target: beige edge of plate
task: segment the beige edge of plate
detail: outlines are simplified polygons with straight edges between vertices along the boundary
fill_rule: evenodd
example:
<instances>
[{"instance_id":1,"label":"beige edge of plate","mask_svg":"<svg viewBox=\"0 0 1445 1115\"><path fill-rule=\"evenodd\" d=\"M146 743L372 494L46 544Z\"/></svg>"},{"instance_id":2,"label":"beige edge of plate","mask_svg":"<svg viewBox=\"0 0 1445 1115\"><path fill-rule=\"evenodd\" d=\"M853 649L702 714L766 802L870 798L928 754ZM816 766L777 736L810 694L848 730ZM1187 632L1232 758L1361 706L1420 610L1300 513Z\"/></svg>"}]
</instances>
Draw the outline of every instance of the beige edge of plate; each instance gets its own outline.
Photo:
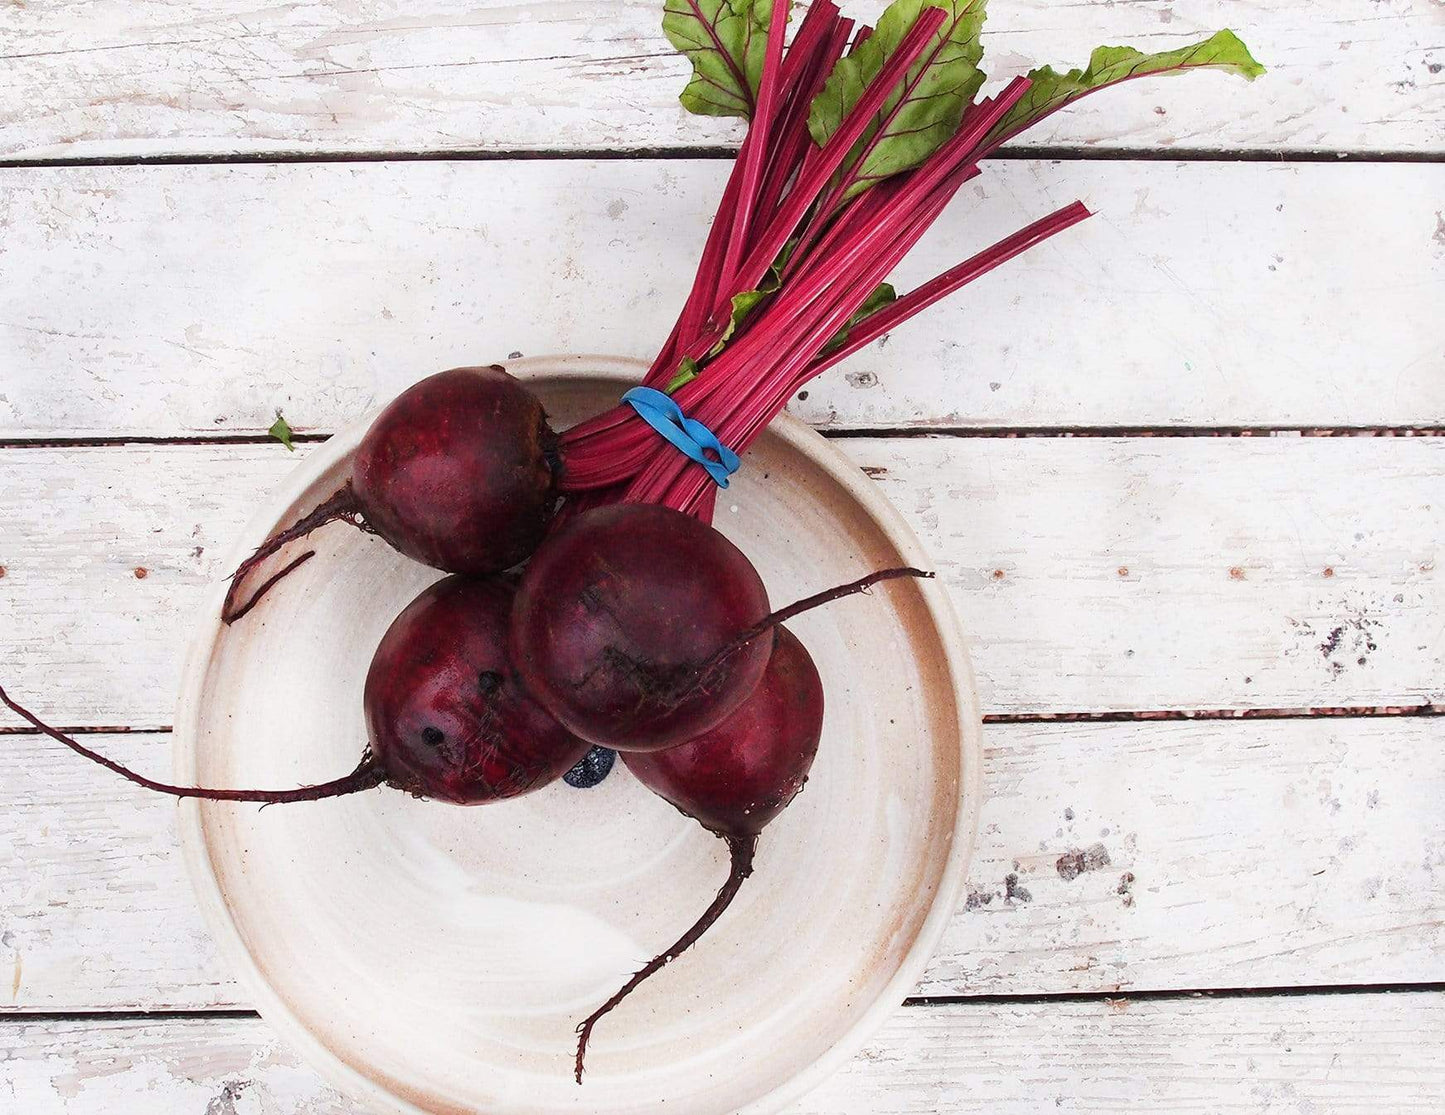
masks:
<instances>
[{"instance_id":1,"label":"beige edge of plate","mask_svg":"<svg viewBox=\"0 0 1445 1115\"><path fill-rule=\"evenodd\" d=\"M406 1065L405 1070L413 1074L410 1080L393 1066L390 1070L373 1068L373 1073L363 1072L354 1061L359 1054L351 1049L352 1060L347 1059L346 1037L337 1037L344 1025L338 1015L349 1012L358 1027L364 1021L371 1026L380 1025L371 1016L385 1011L356 1011L347 1003L345 1010L336 1010L326 1016L325 1027L329 1032L328 1040L323 1040L317 1020L304 1018L295 1005L296 997L302 993L295 985L311 979L313 973L285 970L283 986L278 986L248 943L240 924L254 908L255 903L234 906L228 901L227 886L238 892L231 897L239 903L244 897L231 880L236 868L232 866L238 854L243 864L249 865L250 845L238 852L229 843L250 841L255 845L257 858L264 861L266 854L264 843L269 829L291 823L280 811L290 809L329 809L336 812L356 811L354 807L329 803L323 806L278 806L256 813L253 807L186 801L181 806L179 821L182 842L191 880L208 925L234 972L238 974L245 988L267 1022L325 1078L344 1093L379 1111L403 1113L407 1115L435 1115L439 1112L454 1112L504 1110L528 1110L533 1112L603 1110L610 1112L654 1110L661 1096L667 1096L666 1081L657 1085L670 1072L676 1077L679 1073L691 1083L692 1077L681 1069L675 1059L658 1064L643 1064L632 1076L624 1075L616 1079L610 1078L604 1061L607 1057L608 1025L613 1022L617 1032L628 1032L621 1020L623 1007L598 1029L592 1056L594 1073L602 1076L593 1105L585 1086L572 1093L557 1092L551 1100L546 1087L537 1086L537 1077L521 1078L523 1089L514 1088L500 1098L496 1094L488 1097L462 1095L457 1084L446 1096L433 1095L427 1092L429 1065L424 1050L426 1036L413 1034L404 1040L417 1039L416 1063ZM937 830L931 838L937 845L947 841L946 852L935 847L929 861L941 859L941 864L930 878L931 896L919 893L919 908L912 929L912 939L896 948L891 974L886 971L870 971L874 984L864 989L869 1001L860 1005L846 999L846 1006L854 1015L841 1031L829 1037L825 1049L800 1049L794 1062L781 1067L775 1060L787 1054L771 1048L756 1050L746 1048L752 1023L750 1019L724 1018L718 1041L720 1048L735 1050L741 1048L744 1055L737 1062L736 1089L729 1091L731 1081L709 1084L709 1089L692 1095L676 1094L664 1110L708 1113L735 1110L754 1115L781 1110L855 1055L858 1051L915 987L957 905L974 840L981 797L981 733L978 703L963 632L946 591L937 580L908 583L898 590L916 594L921 600L922 613L932 630L927 633L940 649L942 661L928 667L940 680L940 686L935 689L935 699L942 699L942 685L952 686L954 707L942 718L942 727L927 734L933 745L935 761L958 765L956 810L951 818L941 815L936 817ZM691 892L679 895L666 894L658 895L625 879L621 881L625 891L632 890L638 905L646 908L629 921L625 910L614 895L607 917L626 923L623 938L631 947L612 950L604 959L601 974L592 972L583 991L573 986L566 990L571 997L562 1012L577 1018L578 1006L601 993L601 998L642 959L671 940L691 919L692 913L699 912L725 872L721 865L725 859L720 847L716 853L708 852L710 838L688 822L668 811L661 813L648 802L638 802L625 784L612 793L625 803L619 807L625 816L641 815L647 821L636 826L639 830L648 831L665 845L670 859L656 869L665 872L670 884L676 878L680 890ZM218 729L214 723L222 715L207 698L214 688L224 696L224 689L212 677L222 653L225 631L219 620L220 605L225 585L217 585L206 601L188 652L175 723L174 766L178 783L193 783L204 775L218 778L217 764L226 770L226 777L267 777L267 769L248 769L246 763L251 750L249 737L245 755L234 754L238 749L232 748L225 755L215 756L201 744L203 740L216 737L217 731L224 739L224 727ZM766 439L769 449L763 453L763 441L758 448L761 456L795 454L804 459L805 464L825 475L827 481L836 486L844 497L857 505L887 541L902 562L928 567L928 558L907 524L884 496L876 483L868 478L830 443L801 422L784 414L774 422ZM224 568L230 568L259 541L281 523L302 511L301 500L315 497L306 494L329 473L335 476L343 475L346 461L366 429L367 423L361 421L311 451L280 488L271 495L243 533ZM567 391L570 384L579 385L574 389L596 391L598 378L616 382L618 386L637 381L646 368L641 362L617 357L583 355L560 357L535 357L507 362L508 369L523 379L537 381L539 391ZM442 818L454 831L458 815L491 817L493 812L516 807L516 802L501 806L488 806L478 810L462 810L455 807L415 802L389 790L383 789L372 793L392 796L381 800L385 823L390 824L398 820L403 826L427 822L434 817ZM288 779L320 780L343 772L330 767L336 760L330 759L326 771L304 766L301 771L289 769L268 772L273 784L295 784ZM744 897L751 887L762 891L766 885L758 881L769 877L770 867L765 854L770 837L790 814L801 809L797 803L764 834L758 874L744 887ZM340 526L325 528L338 534L334 545L353 546L358 545L383 546L376 540L357 541L363 536ZM781 1002L785 997L785 988L753 989L750 1007L774 1009L769 993L774 992ZM681 1050L683 1068L690 1063L687 1059L695 1048L704 1047L704 1051L696 1056L706 1056L709 1050L697 1031L686 1034L686 1043L673 1047ZM651 985L664 984L671 977L680 980L685 957L650 981ZM718 506L718 525L727 531L727 511L737 509L729 504L729 493L722 493ZM857 904L849 910L850 919L856 915L858 935L864 933L867 922L866 904ZM570 1047L557 1049L556 1072L565 1075L570 1067ZM766 1062L761 1080L748 1077L749 1057L760 1057ZM705 994L695 993L688 1002L692 1007L703 1002L708 1010L714 1009L714 993L704 988ZM757 943L749 939L716 945L711 958L714 964L718 963L717 951L725 947L741 950ZM648 856L650 851L637 851L639 846L633 837L620 838L633 840L615 853L619 858L631 855ZM597 794L614 784L629 781L620 765L611 778L601 786L586 794ZM415 586L407 589L408 594L435 575L429 571L419 574L406 567L403 572L415 582ZM324 908L320 913L303 919L291 932L303 937L310 929L310 921L324 919ZM465 1017L462 1023L453 1018L446 1033L438 1032L438 1040L455 1040L455 1030L465 1028ZM609 817L608 822L595 834L599 840L629 826L610 824L614 818ZM778 938L764 943L768 951L762 962L775 952L792 946ZM263 946L279 948L284 955L286 941L276 942L274 932L271 938L254 940L259 950ZM351 667L364 673L364 663L369 659L370 647L362 647ZM687 1005L678 1004L677 1022L698 1023ZM549 1044L559 1044L556 1035L557 1028L554 1021L542 1029ZM572 845L559 846L546 852L555 858L574 854ZM493 828L486 839L495 842L505 842L510 831ZM319 558L303 569L322 566L329 556L325 546L321 546ZM322 981L323 991L334 999L338 994L345 999L345 989L339 991ZM367 970L365 964L352 970L357 983L364 983ZM314 844L325 841L325 836L313 842L302 836L300 845L309 855ZM582 807L574 804L585 799L570 799L565 807L569 817ZM531 1015L524 1011L516 1016L524 1034ZM518 1055L537 1056L537 1049L518 1044ZM620 1047L613 1056L614 1060L632 1055L630 1047ZM553 791L549 789L519 800L518 803L539 799ZM514 828L523 814L508 814L505 823ZM860 705L849 684L845 704ZM846 873L838 885L857 885L859 881ZM724 930L727 918L713 930L713 935L726 937ZM748 981L731 976L728 983L746 988ZM389 615L375 619L377 633L383 629ZM345 939L330 941L342 957ZM289 880L274 873L270 878L278 887ZM405 562L401 557L367 558L367 560ZM766 894L749 910L762 910L766 904ZM374 926L357 926L357 933L380 931ZM487 1018L478 1016L479 1034L486 1030ZM775 604L787 600L791 596L774 592ZM871 700L862 703L863 715L878 702ZM434 811L450 811L444 814L415 812L415 806ZM816 974L821 978L832 969L820 964ZM644 1015L649 1019L660 1013L654 998L652 1013ZM547 1007L544 1003L535 1012L539 1018L545 1016ZM777 861L772 869L775 875L783 871L781 861ZM772 1023L760 1018L758 1027L765 1030ZM347 983L339 973L333 973L333 982ZM792 1009L806 1011L810 1005L805 1001ZM245 721L247 713L238 707L235 714ZM824 753L820 753L820 766L829 744L825 733ZM325 890L324 882L318 882L314 888L318 893ZM314 587L307 597L308 603L317 598ZM391 1052L388 1046L373 1044L372 1048ZM437 1026L446 1021L439 1007ZM825 684L830 684L830 700L832 692L829 674L824 670ZM225 884L220 877L228 871L233 872ZM485 826L479 818L477 832L485 832ZM938 804L929 807L935 815L941 812ZM354 715L355 724L360 724L359 706ZM668 908L664 911L652 908L660 902ZM374 553L391 555L391 550L383 548ZM932 801L944 800L935 789ZM349 1040L363 1041L348 1030ZM892 916L893 911L881 911L879 917ZM755 1042L772 1039L761 1033ZM807 792L798 799L799 803L808 802ZM551 799L554 812L561 798ZM284 746L295 747L295 740L286 740ZM256 675L265 681L273 672ZM272 764L289 762L284 755ZM502 1077L508 1069L499 1067L497 1074ZM478 1071L487 1068L486 1061L477 1065ZM882 950L889 942L881 941L876 948ZM241 624L261 614L263 607ZM789 830L789 836L797 836L797 827ZM667 918L667 924L654 924L660 918ZM851 931L846 938L851 946L854 940ZM870 599L887 595L879 590ZM870 679L875 675L871 665L867 671ZM402 835L410 839L410 829L404 829ZM731 914L740 915L739 907L735 906ZM923 899L927 899L926 912L922 911ZM669 993L664 989L655 993L665 996ZM369 811L376 812L376 806L368 804ZM918 640L910 635L909 646ZM900 823L907 830L906 816ZM795 842L794 855L801 855ZM819 900L816 895L808 901L815 903ZM888 820L891 827L895 819L890 815ZM706 1022L706 1010L699 1015ZM694 874L691 864L698 860ZM637 1013L640 1017L645 1014L640 1007ZM526 999L525 987L519 994ZM642 941L628 935L634 932ZM806 626L794 628L802 633ZM825 999L823 992L819 992L819 1000ZM660 1094L653 1085L663 1087ZM768 570L763 568L764 576L768 579ZM464 862L458 870L467 870ZM451 871L455 868L450 864L445 870ZM736 925L731 935L738 935ZM228 666L227 671L234 673L233 667ZM714 1080L715 1074L709 1074L709 1080ZM479 1076L490 1078L484 1071ZM700 944L693 952L702 950ZM445 997L439 993L438 1002ZM956 755L950 750L956 746ZM408 1024L416 1026L415 1019ZM638 1025L635 1017L631 1024Z\"/></svg>"}]
</instances>

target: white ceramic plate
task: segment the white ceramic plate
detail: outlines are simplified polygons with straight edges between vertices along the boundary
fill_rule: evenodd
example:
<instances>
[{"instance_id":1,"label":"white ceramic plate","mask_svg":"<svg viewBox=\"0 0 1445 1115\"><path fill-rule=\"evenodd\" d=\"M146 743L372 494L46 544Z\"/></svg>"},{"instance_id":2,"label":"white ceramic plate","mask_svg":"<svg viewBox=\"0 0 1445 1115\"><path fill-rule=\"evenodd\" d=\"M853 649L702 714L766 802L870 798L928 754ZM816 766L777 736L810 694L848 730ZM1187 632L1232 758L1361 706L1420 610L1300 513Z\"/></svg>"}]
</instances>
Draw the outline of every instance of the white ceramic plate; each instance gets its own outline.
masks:
<instances>
[{"instance_id":1,"label":"white ceramic plate","mask_svg":"<svg viewBox=\"0 0 1445 1115\"><path fill-rule=\"evenodd\" d=\"M443 1113L664 1112L698 1114L778 1111L853 1054L914 986L957 902L979 807L979 714L964 643L944 589L936 582L895 582L791 623L818 663L828 696L823 740L807 789L761 837L756 871L721 923L598 1025L583 1086L571 1079L575 1024L648 958L671 942L708 904L727 873L724 844L644 790L622 767L590 791L558 784L512 802L471 809L421 801L385 788L341 800L274 807L185 802L181 829L192 879L207 920L266 1020L339 1088L378 1111ZM336 523L312 536L318 554L232 629L219 624L219 585L192 642L175 724L177 781L275 788L325 780L351 770L363 752L362 683L376 643L396 613L438 574L398 555L378 539ZM775 605L884 566L929 563L910 530L869 480L817 433L784 416L754 448L718 505L716 525L756 561ZM539 393L559 428L608 406L643 367L614 357L533 358L508 365ZM365 421L313 449L245 530L234 559L341 485Z\"/></svg>"}]
</instances>

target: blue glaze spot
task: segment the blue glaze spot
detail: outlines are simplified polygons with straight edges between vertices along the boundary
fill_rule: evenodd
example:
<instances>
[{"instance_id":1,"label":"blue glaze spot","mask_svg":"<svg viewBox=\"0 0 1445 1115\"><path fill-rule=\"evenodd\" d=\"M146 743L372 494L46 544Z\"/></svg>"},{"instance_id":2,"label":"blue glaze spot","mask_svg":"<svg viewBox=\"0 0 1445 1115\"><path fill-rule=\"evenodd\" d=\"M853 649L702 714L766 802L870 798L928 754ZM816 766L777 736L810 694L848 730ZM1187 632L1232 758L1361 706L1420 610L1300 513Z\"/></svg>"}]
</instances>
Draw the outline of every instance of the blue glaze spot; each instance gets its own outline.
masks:
<instances>
[{"instance_id":1,"label":"blue glaze spot","mask_svg":"<svg viewBox=\"0 0 1445 1115\"><path fill-rule=\"evenodd\" d=\"M563 780L569 785L576 788L589 788L595 786L604 780L613 768L616 756L615 751L599 746L594 746L580 761L563 776Z\"/></svg>"}]
</instances>

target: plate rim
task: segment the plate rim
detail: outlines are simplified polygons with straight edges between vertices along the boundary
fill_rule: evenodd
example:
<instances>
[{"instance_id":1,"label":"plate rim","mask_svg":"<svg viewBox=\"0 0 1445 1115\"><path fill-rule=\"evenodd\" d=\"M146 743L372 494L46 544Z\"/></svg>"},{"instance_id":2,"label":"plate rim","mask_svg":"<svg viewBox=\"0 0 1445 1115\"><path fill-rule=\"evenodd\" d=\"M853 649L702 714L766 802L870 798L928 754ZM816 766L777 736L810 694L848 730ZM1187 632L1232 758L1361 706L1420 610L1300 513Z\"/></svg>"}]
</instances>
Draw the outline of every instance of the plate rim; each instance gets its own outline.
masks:
<instances>
[{"instance_id":1,"label":"plate rim","mask_svg":"<svg viewBox=\"0 0 1445 1115\"><path fill-rule=\"evenodd\" d=\"M956 701L960 758L959 792L950 848L931 906L896 970L859 1017L828 1049L763 1095L737 1110L740 1115L772 1115L806 1094L857 1054L917 985L957 907L975 842L982 797L982 719L965 631L948 592L937 578L917 583L942 646ZM434 1115L357 1070L317 1039L271 987L246 946L224 900L205 843L200 800L183 799L177 824L187 876L211 937L264 1021L330 1085L388 1115ZM909 563L928 569L930 560L908 522L865 473L813 428L785 411L773 420L768 431L810 459L865 509ZM195 739L203 686L218 630L226 583L222 580L208 593L193 624L184 661L172 732L172 767L179 785L196 781ZM230 569L240 562L319 476L355 449L378 407L310 451L268 496L240 533L221 568ZM647 370L646 360L607 354L559 354L510 359L501 365L519 378L590 379L601 377L636 383Z\"/></svg>"}]
</instances>

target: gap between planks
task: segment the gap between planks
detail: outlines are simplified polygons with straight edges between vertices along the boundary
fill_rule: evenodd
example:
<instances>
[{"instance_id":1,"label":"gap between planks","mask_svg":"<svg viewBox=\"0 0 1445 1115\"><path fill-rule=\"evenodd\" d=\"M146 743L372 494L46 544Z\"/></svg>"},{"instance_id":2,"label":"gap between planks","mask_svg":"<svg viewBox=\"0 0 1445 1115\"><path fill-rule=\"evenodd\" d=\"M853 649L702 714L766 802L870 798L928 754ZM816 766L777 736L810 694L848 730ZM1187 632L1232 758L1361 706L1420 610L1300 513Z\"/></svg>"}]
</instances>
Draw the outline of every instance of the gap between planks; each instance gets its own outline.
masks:
<instances>
[{"instance_id":1,"label":"gap between planks","mask_svg":"<svg viewBox=\"0 0 1445 1115\"><path fill-rule=\"evenodd\" d=\"M983 724L1110 723L1207 720L1280 720L1402 718L1445 716L1445 706L1425 703L1410 705L1380 706L1352 706L1301 708L1185 709L1011 713L986 714L981 717ZM156 727L51 725L60 733L72 735L128 734L133 735L163 735L173 733L173 726L167 725ZM38 736L43 733L27 726L0 725L0 736Z\"/></svg>"},{"instance_id":2,"label":"gap between planks","mask_svg":"<svg viewBox=\"0 0 1445 1115\"><path fill-rule=\"evenodd\" d=\"M731 160L739 149L731 145L706 147L644 147L632 148L387 150L299 152L282 150L218 154L95 156L49 158L8 157L0 160L0 169L136 166L179 166L245 164L627 160ZM1369 150L1290 151L1267 148L1245 148L1223 151L1200 148L1118 148L1100 149L1047 145L1013 147L990 156L990 160L1005 161L1209 162L1332 163L1420 164L1445 162L1445 151Z\"/></svg>"},{"instance_id":3,"label":"gap between planks","mask_svg":"<svg viewBox=\"0 0 1445 1115\"><path fill-rule=\"evenodd\" d=\"M1274 437L1338 438L1351 437L1378 438L1445 436L1445 426L1431 425L1403 426L1120 426L1038 427L992 426L978 427L816 428L820 435L831 440L867 439L976 438L1013 439L1021 438L1058 439L1093 438L1231 438ZM172 435L166 436L118 435L113 437L73 436L0 437L0 450L36 448L49 449L145 446L236 446L273 444L277 439L267 434L239 434L235 435ZM332 432L292 432L293 444L320 444L330 439Z\"/></svg>"},{"instance_id":4,"label":"gap between planks","mask_svg":"<svg viewBox=\"0 0 1445 1115\"><path fill-rule=\"evenodd\" d=\"M1445 980L1402 983L1365 983L1201 989L1004 994L909 996L900 1003L901 1009L1076 1003L1168 1002L1193 1000L1273 999L1382 994L1400 995L1445 993ZM263 1018L257 1010L242 1008L212 1008L141 1010L110 1010L102 1008L91 1010L48 1011L0 1010L0 1026L74 1022L134 1022L195 1021Z\"/></svg>"}]
</instances>

